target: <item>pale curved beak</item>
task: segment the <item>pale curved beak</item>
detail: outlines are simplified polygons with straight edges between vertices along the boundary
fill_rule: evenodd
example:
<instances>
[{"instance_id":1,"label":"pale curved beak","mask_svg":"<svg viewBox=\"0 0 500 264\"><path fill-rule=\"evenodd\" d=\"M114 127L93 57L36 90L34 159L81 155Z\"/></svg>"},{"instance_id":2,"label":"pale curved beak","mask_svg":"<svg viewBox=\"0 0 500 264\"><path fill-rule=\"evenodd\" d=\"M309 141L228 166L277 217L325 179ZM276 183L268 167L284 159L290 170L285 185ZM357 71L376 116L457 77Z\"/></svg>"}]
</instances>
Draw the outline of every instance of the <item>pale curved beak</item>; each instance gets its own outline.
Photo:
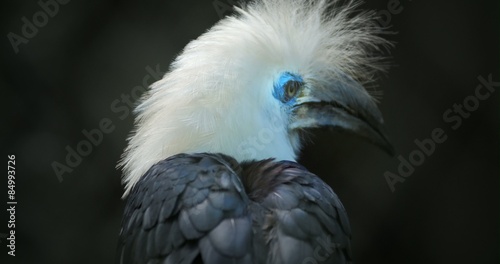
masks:
<instances>
[{"instance_id":1,"label":"pale curved beak","mask_svg":"<svg viewBox=\"0 0 500 264\"><path fill-rule=\"evenodd\" d=\"M309 128L324 127L330 127L353 134L367 140L377 146L381 148L390 155L393 156L395 151L387 136L383 127L384 122L382 116L373 99L363 87L357 82L345 74L336 77L335 80L323 84L317 83L306 84L299 96L293 112L293 119L289 127L292 130Z\"/></svg>"}]
</instances>

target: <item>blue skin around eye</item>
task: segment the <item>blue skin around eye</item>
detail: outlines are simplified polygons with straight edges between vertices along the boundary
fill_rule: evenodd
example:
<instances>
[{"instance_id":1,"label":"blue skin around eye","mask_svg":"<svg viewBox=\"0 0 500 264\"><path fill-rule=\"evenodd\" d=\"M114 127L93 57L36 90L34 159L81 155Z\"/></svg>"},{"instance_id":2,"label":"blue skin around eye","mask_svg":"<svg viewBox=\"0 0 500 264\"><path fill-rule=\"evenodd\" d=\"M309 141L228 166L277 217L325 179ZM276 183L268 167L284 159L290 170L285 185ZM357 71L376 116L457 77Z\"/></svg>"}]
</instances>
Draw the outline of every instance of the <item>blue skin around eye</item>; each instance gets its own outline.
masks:
<instances>
[{"instance_id":1,"label":"blue skin around eye","mask_svg":"<svg viewBox=\"0 0 500 264\"><path fill-rule=\"evenodd\" d=\"M297 81L303 83L303 81L302 77L296 74L288 72L284 72L274 84L273 97L274 97L284 104L288 106L289 106L293 105L296 101L295 97L291 99L288 101L285 100L285 84L289 82L290 81Z\"/></svg>"}]
</instances>

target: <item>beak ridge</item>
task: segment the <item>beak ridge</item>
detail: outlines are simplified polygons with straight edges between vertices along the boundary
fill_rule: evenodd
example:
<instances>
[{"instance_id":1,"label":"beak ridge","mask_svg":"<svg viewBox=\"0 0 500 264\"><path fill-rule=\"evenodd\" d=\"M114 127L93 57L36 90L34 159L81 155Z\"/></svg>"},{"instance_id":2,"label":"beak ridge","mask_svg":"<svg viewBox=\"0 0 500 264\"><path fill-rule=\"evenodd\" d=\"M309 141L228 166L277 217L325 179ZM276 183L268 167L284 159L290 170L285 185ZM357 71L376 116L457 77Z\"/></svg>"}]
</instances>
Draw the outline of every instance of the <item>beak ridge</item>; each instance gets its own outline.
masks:
<instances>
[{"instance_id":1,"label":"beak ridge","mask_svg":"<svg viewBox=\"0 0 500 264\"><path fill-rule=\"evenodd\" d=\"M392 145L389 141L383 126L384 122L382 116L373 99L361 85L347 75L341 75L341 77L332 82L327 85L319 85L307 86L294 109L294 119L290 125L290 129L294 130L306 128L325 127L331 127L338 130L348 132L367 140L382 149L390 155L394 156L395 151Z\"/></svg>"}]
</instances>

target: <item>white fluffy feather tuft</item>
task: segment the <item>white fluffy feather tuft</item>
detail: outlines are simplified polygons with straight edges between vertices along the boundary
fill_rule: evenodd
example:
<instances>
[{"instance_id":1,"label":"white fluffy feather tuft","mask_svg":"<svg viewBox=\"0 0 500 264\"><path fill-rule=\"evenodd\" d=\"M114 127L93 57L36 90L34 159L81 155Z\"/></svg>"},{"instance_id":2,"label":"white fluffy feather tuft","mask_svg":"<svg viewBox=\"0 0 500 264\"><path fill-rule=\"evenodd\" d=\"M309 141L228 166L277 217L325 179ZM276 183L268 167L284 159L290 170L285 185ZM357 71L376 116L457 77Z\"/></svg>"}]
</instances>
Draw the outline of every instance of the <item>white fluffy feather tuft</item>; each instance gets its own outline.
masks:
<instances>
[{"instance_id":1,"label":"white fluffy feather tuft","mask_svg":"<svg viewBox=\"0 0 500 264\"><path fill-rule=\"evenodd\" d=\"M382 69L379 58L372 54L387 43L379 36L380 31L374 22L373 12L356 13L357 1L341 5L339 1L275 0L259 0L237 10L237 14L223 19L207 32L187 45L183 52L171 65L171 70L146 93L136 111L135 131L129 139L129 144L119 165L124 169L125 196L139 179L154 163L178 153L219 152L232 156L238 160L273 158L294 160L301 143L296 135L289 135L286 128L287 116L281 111L277 101L271 95L273 83L282 71L298 72L306 81L319 81L333 78L339 71L348 74L363 83L371 82L376 71Z\"/></svg>"}]
</instances>

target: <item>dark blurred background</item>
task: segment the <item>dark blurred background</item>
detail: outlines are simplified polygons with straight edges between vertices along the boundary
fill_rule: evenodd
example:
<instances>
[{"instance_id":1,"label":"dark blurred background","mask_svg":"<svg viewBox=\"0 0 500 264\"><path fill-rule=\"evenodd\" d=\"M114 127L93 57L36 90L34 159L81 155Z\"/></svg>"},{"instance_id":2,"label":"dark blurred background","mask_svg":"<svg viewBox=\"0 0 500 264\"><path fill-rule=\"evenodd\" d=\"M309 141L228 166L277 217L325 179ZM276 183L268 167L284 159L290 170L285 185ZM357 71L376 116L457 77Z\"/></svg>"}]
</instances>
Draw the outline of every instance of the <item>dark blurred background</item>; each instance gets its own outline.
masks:
<instances>
[{"instance_id":1,"label":"dark blurred background","mask_svg":"<svg viewBox=\"0 0 500 264\"><path fill-rule=\"evenodd\" d=\"M224 9L229 1L118 1L72 1L58 5L58 11L47 15L39 14L43 7L36 1L6 1L1 8L2 43L0 84L2 88L4 113L1 145L5 163L8 155L16 154L16 258L8 257L5 237L1 235L7 233L6 196L2 202L0 232L0 263L109 263L113 262L123 206L120 173L115 167L126 144L126 138L132 127L133 115L113 112L111 106L127 95L140 90L145 76L154 76L147 68L165 72L174 58L190 40L194 39L231 11ZM473 101L479 76L499 82L499 1L414 1L377 0L362 4L363 9L378 10L384 19L380 23L398 33L386 36L396 44L391 53L393 66L377 83L384 94L380 106L385 118L387 130L397 150L396 156L392 158L370 144L344 134L316 131L302 155L300 162L327 181L341 198L349 214L353 232L353 250L356 263L499 263L500 248L499 237L499 92L495 91L488 99ZM383 174L388 171L398 175L399 155L407 160L411 152L418 148L413 141L430 138L435 128L441 128L448 137L401 183L396 183L393 193ZM113 131L103 135L103 139L73 168L57 177L52 164L65 165L68 147L74 149L87 138L82 131L98 129L103 119L111 122ZM446 122L442 116L456 104L463 104L466 99L470 110L455 131L452 127L458 121ZM22 27L35 16L40 26L36 34ZM5 176L0 182L6 191L7 180Z\"/></svg>"}]
</instances>

